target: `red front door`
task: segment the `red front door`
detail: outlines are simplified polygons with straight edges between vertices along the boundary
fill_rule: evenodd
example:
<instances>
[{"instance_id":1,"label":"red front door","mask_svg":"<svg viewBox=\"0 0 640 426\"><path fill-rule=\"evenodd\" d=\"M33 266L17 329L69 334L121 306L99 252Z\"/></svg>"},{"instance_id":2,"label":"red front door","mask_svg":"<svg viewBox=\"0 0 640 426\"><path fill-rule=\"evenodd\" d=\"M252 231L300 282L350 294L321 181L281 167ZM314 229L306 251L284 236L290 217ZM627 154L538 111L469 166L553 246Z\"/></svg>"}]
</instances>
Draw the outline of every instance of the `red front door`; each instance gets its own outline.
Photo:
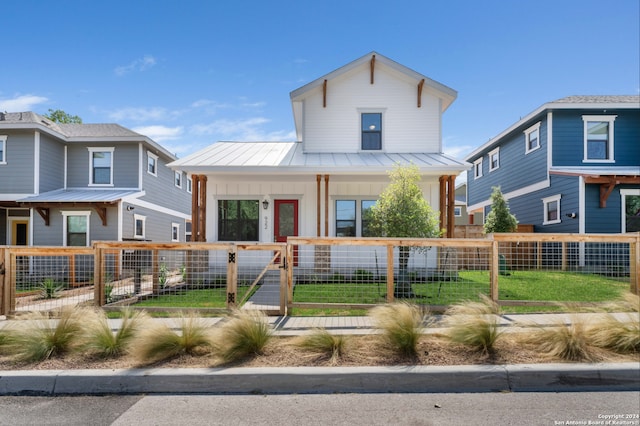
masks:
<instances>
[{"instance_id":1,"label":"red front door","mask_svg":"<svg viewBox=\"0 0 640 426\"><path fill-rule=\"evenodd\" d=\"M298 236L298 200L275 200L274 203L275 222L274 226L275 242L286 242L288 236ZM297 247L294 247L294 266L297 266Z\"/></svg>"}]
</instances>

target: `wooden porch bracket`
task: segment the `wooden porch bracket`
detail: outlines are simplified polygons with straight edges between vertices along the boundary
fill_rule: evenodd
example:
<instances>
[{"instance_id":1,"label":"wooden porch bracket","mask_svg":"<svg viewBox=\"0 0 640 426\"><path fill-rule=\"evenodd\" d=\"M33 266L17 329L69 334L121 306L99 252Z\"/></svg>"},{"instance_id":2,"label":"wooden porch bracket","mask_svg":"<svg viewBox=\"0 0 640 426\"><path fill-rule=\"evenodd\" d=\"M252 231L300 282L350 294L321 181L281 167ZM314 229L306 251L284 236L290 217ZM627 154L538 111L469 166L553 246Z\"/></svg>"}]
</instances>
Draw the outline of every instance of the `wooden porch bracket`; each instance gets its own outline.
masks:
<instances>
[{"instance_id":1,"label":"wooden porch bracket","mask_svg":"<svg viewBox=\"0 0 640 426\"><path fill-rule=\"evenodd\" d=\"M623 184L640 184L640 176L618 176L614 175L612 176L585 176L584 181L587 184L600 184L600 191L599 208L606 208L606 201L613 191L616 185Z\"/></svg>"},{"instance_id":2,"label":"wooden porch bracket","mask_svg":"<svg viewBox=\"0 0 640 426\"><path fill-rule=\"evenodd\" d=\"M374 78L375 60L375 55L372 55L372 57L370 63L370 84L374 85Z\"/></svg>"},{"instance_id":3,"label":"wooden porch bracket","mask_svg":"<svg viewBox=\"0 0 640 426\"><path fill-rule=\"evenodd\" d=\"M323 108L327 108L326 107L327 101L326 103L327 95L327 79L325 79L323 83Z\"/></svg>"},{"instance_id":4,"label":"wooden porch bracket","mask_svg":"<svg viewBox=\"0 0 640 426\"><path fill-rule=\"evenodd\" d=\"M102 222L102 224L103 226L107 226L107 208L104 206L95 206L95 209Z\"/></svg>"},{"instance_id":5,"label":"wooden porch bracket","mask_svg":"<svg viewBox=\"0 0 640 426\"><path fill-rule=\"evenodd\" d=\"M417 95L417 107L420 108L421 106L421 100L422 92L425 81L425 79L420 79L422 80L418 83L417 90L418 90Z\"/></svg>"},{"instance_id":6,"label":"wooden porch bracket","mask_svg":"<svg viewBox=\"0 0 640 426\"><path fill-rule=\"evenodd\" d=\"M41 207L37 207L35 208L37 212L42 218L44 220L45 226L49 226L50 224L50 209L48 208Z\"/></svg>"}]
</instances>

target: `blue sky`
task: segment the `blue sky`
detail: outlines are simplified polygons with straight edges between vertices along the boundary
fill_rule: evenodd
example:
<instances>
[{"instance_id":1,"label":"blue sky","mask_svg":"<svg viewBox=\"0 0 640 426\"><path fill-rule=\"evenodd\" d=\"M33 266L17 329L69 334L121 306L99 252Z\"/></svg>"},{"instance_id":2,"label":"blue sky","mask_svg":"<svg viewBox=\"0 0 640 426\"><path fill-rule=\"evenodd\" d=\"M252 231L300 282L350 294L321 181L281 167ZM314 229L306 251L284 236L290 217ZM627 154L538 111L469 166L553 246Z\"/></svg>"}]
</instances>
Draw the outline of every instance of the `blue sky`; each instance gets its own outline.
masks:
<instances>
[{"instance_id":1,"label":"blue sky","mask_svg":"<svg viewBox=\"0 0 640 426\"><path fill-rule=\"evenodd\" d=\"M442 1L369 0L279 1L194 1L134 0L49 2L25 0L4 2L0 11L3 29L2 56L4 60L0 72L0 110L47 112L51 107L79 116L87 123L115 122L153 138L182 157L219 140L293 140L295 136L289 92L374 50L458 91L458 98L443 116L443 151L461 159L477 147L542 104L568 95L640 94L640 2L636 0Z\"/></svg>"}]
</instances>

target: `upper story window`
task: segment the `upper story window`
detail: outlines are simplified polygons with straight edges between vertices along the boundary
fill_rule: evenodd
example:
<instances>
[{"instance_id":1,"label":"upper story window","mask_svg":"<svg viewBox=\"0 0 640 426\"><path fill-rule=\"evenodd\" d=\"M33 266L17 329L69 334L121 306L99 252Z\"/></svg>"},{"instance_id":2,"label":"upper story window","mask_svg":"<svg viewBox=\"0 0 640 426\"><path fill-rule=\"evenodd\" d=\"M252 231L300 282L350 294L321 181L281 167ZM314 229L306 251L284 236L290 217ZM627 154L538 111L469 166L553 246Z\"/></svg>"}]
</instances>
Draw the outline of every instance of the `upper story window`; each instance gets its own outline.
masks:
<instances>
[{"instance_id":1,"label":"upper story window","mask_svg":"<svg viewBox=\"0 0 640 426\"><path fill-rule=\"evenodd\" d=\"M63 246L77 246L84 247L89 245L89 229L90 222L89 222L91 211L62 211L63 219Z\"/></svg>"},{"instance_id":2,"label":"upper story window","mask_svg":"<svg viewBox=\"0 0 640 426\"><path fill-rule=\"evenodd\" d=\"M152 175L157 176L157 170L158 156L154 154L149 151L147 151L147 172Z\"/></svg>"},{"instance_id":3,"label":"upper story window","mask_svg":"<svg viewBox=\"0 0 640 426\"><path fill-rule=\"evenodd\" d=\"M134 238L139 238L143 239L145 238L146 228L146 217L141 215L135 214L134 217Z\"/></svg>"},{"instance_id":4,"label":"upper story window","mask_svg":"<svg viewBox=\"0 0 640 426\"><path fill-rule=\"evenodd\" d=\"M0 135L0 164L6 164L6 144L7 136L5 135Z\"/></svg>"},{"instance_id":5,"label":"upper story window","mask_svg":"<svg viewBox=\"0 0 640 426\"><path fill-rule=\"evenodd\" d=\"M614 162L614 123L616 116L606 116L583 116L584 128L584 162Z\"/></svg>"},{"instance_id":6,"label":"upper story window","mask_svg":"<svg viewBox=\"0 0 640 426\"><path fill-rule=\"evenodd\" d=\"M182 188L182 172L178 171L175 171L174 174L174 183L176 187L181 188Z\"/></svg>"},{"instance_id":7,"label":"upper story window","mask_svg":"<svg viewBox=\"0 0 640 426\"><path fill-rule=\"evenodd\" d=\"M528 129L524 131L525 137L525 155L540 148L540 122L539 122Z\"/></svg>"},{"instance_id":8,"label":"upper story window","mask_svg":"<svg viewBox=\"0 0 640 426\"><path fill-rule=\"evenodd\" d=\"M474 161L474 179L477 179L483 176L482 166L483 162L483 158L482 157Z\"/></svg>"},{"instance_id":9,"label":"upper story window","mask_svg":"<svg viewBox=\"0 0 640 426\"><path fill-rule=\"evenodd\" d=\"M187 187L186 189L188 193L192 193L192 179L188 177L187 178Z\"/></svg>"},{"instance_id":10,"label":"upper story window","mask_svg":"<svg viewBox=\"0 0 640 426\"><path fill-rule=\"evenodd\" d=\"M361 138L361 146L362 150L382 150L382 113L361 113L361 129L362 133Z\"/></svg>"},{"instance_id":11,"label":"upper story window","mask_svg":"<svg viewBox=\"0 0 640 426\"><path fill-rule=\"evenodd\" d=\"M499 148L493 149L495 150L490 151L488 155L489 159L489 170L490 172L495 170L499 168L500 164L500 161Z\"/></svg>"},{"instance_id":12,"label":"upper story window","mask_svg":"<svg viewBox=\"0 0 640 426\"><path fill-rule=\"evenodd\" d=\"M556 195L542 199L544 208L543 225L553 224L561 222L560 213L560 205L561 195Z\"/></svg>"},{"instance_id":13,"label":"upper story window","mask_svg":"<svg viewBox=\"0 0 640 426\"><path fill-rule=\"evenodd\" d=\"M114 148L95 148L91 147L88 148L90 155L90 168L89 185L113 185L113 154Z\"/></svg>"}]
</instances>

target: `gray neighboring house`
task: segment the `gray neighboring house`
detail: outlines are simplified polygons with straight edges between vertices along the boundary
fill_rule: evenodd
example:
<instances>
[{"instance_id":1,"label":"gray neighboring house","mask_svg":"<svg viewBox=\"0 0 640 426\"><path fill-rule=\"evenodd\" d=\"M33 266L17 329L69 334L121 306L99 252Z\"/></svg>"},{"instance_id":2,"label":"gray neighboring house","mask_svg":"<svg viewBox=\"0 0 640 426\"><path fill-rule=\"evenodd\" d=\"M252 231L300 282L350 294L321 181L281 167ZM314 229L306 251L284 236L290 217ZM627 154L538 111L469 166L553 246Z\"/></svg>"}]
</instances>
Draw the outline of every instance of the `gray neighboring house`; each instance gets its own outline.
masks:
<instances>
[{"instance_id":1,"label":"gray neighboring house","mask_svg":"<svg viewBox=\"0 0 640 426\"><path fill-rule=\"evenodd\" d=\"M116 124L58 124L32 112L0 113L0 245L55 246L89 246L94 241L148 240L162 242L183 242L189 240L191 204L190 181L184 172L169 169L166 164L176 160L175 156L149 138Z\"/></svg>"}]
</instances>

